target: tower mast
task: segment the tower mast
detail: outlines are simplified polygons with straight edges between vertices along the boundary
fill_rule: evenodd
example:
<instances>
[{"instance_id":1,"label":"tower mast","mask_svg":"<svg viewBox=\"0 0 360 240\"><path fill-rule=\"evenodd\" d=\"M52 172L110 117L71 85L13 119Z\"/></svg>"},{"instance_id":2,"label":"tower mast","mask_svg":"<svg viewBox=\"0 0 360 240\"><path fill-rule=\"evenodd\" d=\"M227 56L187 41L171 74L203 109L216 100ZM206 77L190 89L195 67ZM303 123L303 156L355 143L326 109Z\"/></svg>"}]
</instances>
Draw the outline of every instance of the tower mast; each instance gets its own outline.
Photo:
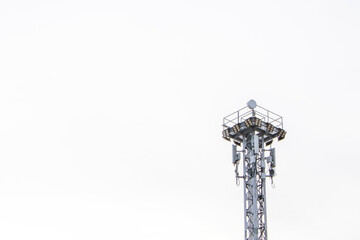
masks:
<instances>
[{"instance_id":1,"label":"tower mast","mask_svg":"<svg viewBox=\"0 0 360 240\"><path fill-rule=\"evenodd\" d=\"M276 160L275 157L275 150L272 146L274 137L280 140L285 138L286 133L283 129L283 121L282 117L268 110L257 105L254 100L249 100L247 106L227 116L223 120L223 138L233 143L233 163L235 167L236 178L238 185L240 179L243 179L244 187L244 212L245 240L267 240L266 192L266 178L269 177L272 183L275 175ZM239 173L241 167L242 169L242 174Z\"/></svg>"}]
</instances>

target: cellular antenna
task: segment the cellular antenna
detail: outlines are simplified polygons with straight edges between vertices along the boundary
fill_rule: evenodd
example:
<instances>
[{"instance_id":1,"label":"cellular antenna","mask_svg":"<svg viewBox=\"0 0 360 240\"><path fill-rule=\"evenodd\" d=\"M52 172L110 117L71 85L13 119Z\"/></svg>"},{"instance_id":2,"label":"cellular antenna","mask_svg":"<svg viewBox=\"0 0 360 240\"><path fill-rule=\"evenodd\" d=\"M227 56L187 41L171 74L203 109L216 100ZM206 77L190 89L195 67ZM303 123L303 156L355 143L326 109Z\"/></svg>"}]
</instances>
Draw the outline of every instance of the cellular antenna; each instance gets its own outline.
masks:
<instances>
[{"instance_id":1,"label":"cellular antenna","mask_svg":"<svg viewBox=\"0 0 360 240\"><path fill-rule=\"evenodd\" d=\"M286 132L283 128L283 118L280 116L268 110L257 105L254 100L250 100L245 107L223 118L223 130L222 132L223 138L232 143L233 163L235 167L236 181L239 186L240 180L243 179L244 187L244 212L245 240L267 240L266 192L266 177L270 178L272 184L275 173L276 164L275 153L275 148L272 148L272 144L275 137L279 141L285 138ZM238 173L242 170L242 174Z\"/></svg>"}]
</instances>

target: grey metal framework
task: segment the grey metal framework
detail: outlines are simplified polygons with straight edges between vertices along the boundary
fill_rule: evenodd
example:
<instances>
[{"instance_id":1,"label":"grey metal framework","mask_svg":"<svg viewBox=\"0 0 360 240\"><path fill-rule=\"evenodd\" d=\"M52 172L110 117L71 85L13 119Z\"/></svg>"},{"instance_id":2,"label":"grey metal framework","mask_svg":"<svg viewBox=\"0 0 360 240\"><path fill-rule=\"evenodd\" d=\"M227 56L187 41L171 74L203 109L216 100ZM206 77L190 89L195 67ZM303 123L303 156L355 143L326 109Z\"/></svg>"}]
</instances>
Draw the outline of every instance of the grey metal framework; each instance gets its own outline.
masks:
<instances>
[{"instance_id":1,"label":"grey metal framework","mask_svg":"<svg viewBox=\"0 0 360 240\"><path fill-rule=\"evenodd\" d=\"M256 105L256 101L250 100L247 106L225 117L223 121L223 138L233 143L233 164L235 165L236 181L239 185L239 180L243 178L244 186L244 212L245 240L267 240L266 194L266 177L270 177L272 182L275 172L276 163L275 154L275 149L271 147L274 137L280 140L284 139L286 133L283 129L283 121L282 117L266 109ZM242 167L242 174L239 173Z\"/></svg>"}]
</instances>

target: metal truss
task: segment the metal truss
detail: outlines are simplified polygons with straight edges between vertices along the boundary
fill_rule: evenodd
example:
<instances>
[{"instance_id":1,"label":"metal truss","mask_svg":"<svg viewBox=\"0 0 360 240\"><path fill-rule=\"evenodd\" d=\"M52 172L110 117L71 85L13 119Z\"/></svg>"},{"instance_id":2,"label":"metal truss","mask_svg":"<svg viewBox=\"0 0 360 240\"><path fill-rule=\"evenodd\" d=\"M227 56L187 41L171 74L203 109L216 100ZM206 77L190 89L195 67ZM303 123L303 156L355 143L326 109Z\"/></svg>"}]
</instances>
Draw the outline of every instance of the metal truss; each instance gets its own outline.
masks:
<instances>
[{"instance_id":1,"label":"metal truss","mask_svg":"<svg viewBox=\"0 0 360 240\"><path fill-rule=\"evenodd\" d=\"M264 142L262 137L255 134L255 132L253 132L245 136L243 144L243 175L242 177L244 181L244 206L245 210L244 214L245 232L245 240L267 240L266 206L266 196L265 191L266 187L265 183L266 175L265 170L264 147Z\"/></svg>"},{"instance_id":2,"label":"metal truss","mask_svg":"<svg viewBox=\"0 0 360 240\"><path fill-rule=\"evenodd\" d=\"M250 110L246 107L225 117L223 123L223 138L233 143L233 162L235 169L237 184L242 177L244 185L244 212L245 240L268 240L267 231L266 200L266 177L271 177L271 182L275 174L275 169L276 165L275 156L275 149L270 147L274 138L281 140L285 138L286 132L283 128L283 124L282 117L259 106L254 105L253 107L248 103ZM239 167L242 167L242 175L239 174ZM253 109L257 106L257 110Z\"/></svg>"}]
</instances>

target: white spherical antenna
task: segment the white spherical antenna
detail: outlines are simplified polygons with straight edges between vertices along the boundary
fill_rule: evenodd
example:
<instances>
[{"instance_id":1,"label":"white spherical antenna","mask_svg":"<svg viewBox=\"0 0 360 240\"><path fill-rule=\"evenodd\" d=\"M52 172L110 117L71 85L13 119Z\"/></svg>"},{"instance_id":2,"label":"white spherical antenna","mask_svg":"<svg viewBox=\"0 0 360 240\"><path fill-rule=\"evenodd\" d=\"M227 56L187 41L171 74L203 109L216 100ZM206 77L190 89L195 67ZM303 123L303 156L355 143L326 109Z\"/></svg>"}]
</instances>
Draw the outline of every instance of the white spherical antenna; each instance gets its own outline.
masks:
<instances>
[{"instance_id":1,"label":"white spherical antenna","mask_svg":"<svg viewBox=\"0 0 360 240\"><path fill-rule=\"evenodd\" d=\"M250 100L247 104L247 105L250 109L254 109L257 105L255 101L254 100Z\"/></svg>"}]
</instances>

